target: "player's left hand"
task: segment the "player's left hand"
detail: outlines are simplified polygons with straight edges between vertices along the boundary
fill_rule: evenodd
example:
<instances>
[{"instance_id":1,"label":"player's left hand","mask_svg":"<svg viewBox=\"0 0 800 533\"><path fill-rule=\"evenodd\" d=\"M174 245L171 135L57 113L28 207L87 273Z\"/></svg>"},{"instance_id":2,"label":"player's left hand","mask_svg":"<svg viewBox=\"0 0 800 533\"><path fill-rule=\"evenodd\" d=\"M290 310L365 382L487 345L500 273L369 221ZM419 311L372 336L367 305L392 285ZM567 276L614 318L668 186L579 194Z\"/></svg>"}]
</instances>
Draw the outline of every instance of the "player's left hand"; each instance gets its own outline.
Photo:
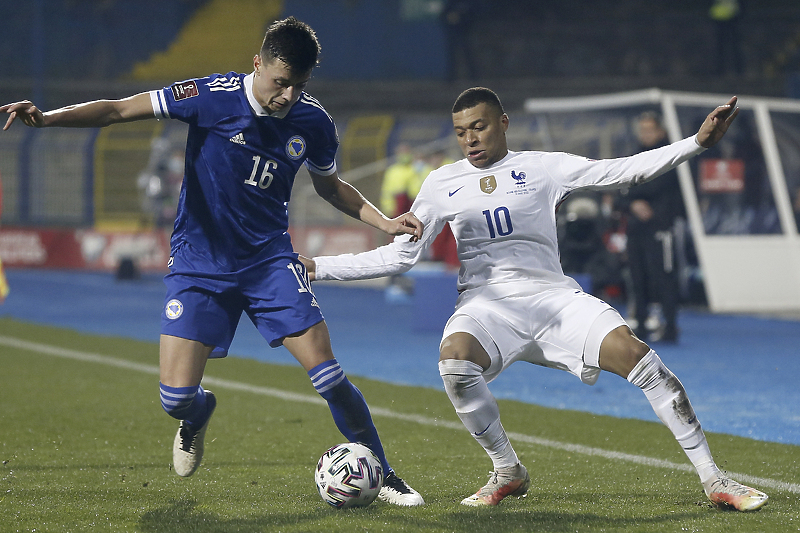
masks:
<instances>
[{"instance_id":1,"label":"player's left hand","mask_svg":"<svg viewBox=\"0 0 800 533\"><path fill-rule=\"evenodd\" d=\"M709 148L716 144L724 135L730 125L739 113L739 109L736 105L738 99L735 95L725 104L717 107L708 115L699 130L696 137L699 144L705 148Z\"/></svg>"},{"instance_id":2,"label":"player's left hand","mask_svg":"<svg viewBox=\"0 0 800 533\"><path fill-rule=\"evenodd\" d=\"M296 254L298 255L298 259L302 262L306 269L309 281L310 282L315 281L315 272L316 264L314 260L310 258L304 256L300 254Z\"/></svg>"},{"instance_id":3,"label":"player's left hand","mask_svg":"<svg viewBox=\"0 0 800 533\"><path fill-rule=\"evenodd\" d=\"M394 236L405 234L411 235L410 242L417 242L422 236L424 227L422 222L411 212L407 212L399 216L389 220L385 232Z\"/></svg>"}]
</instances>

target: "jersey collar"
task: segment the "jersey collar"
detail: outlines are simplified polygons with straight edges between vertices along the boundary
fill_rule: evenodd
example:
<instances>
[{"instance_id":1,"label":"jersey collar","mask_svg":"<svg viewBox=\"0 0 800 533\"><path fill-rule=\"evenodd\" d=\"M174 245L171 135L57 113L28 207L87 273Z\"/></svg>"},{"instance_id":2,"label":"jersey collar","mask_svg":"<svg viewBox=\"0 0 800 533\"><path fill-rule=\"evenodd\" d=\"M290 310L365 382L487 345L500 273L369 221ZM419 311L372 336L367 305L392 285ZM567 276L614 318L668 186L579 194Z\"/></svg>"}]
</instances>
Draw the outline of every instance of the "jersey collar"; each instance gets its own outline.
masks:
<instances>
[{"instance_id":1,"label":"jersey collar","mask_svg":"<svg viewBox=\"0 0 800 533\"><path fill-rule=\"evenodd\" d=\"M253 79L254 73L250 73L244 77L244 86L246 95L249 103L252 109L256 114L258 116L269 116L275 118L283 119L288 113L290 111L294 104L283 109L275 113L270 113L259 104L253 93Z\"/></svg>"}]
</instances>

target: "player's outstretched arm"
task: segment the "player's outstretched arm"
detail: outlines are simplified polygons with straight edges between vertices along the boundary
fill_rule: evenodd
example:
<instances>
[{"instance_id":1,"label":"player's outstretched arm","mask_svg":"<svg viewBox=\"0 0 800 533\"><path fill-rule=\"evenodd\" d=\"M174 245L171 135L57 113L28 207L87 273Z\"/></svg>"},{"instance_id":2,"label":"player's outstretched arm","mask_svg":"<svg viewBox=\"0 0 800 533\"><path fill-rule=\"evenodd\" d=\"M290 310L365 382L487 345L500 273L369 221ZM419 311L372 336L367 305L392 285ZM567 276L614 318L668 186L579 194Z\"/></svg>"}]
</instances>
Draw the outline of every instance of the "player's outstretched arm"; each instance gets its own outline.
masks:
<instances>
[{"instance_id":1,"label":"player's outstretched arm","mask_svg":"<svg viewBox=\"0 0 800 533\"><path fill-rule=\"evenodd\" d=\"M150 100L149 93L141 93L130 97L118 100L101 100L72 105L46 112L42 112L30 101L23 101L0 106L0 113L5 113L9 115L2 130L6 131L17 118L28 127L101 127L120 122L127 122L155 117Z\"/></svg>"},{"instance_id":2,"label":"player's outstretched arm","mask_svg":"<svg viewBox=\"0 0 800 533\"><path fill-rule=\"evenodd\" d=\"M362 221L393 236L405 234L411 235L411 241L417 241L423 235L423 223L412 213L407 213L391 219L387 217L371 203L365 199L356 188L340 179L337 173L326 176L316 174L312 172L311 175L313 184L318 195L327 201L337 209L352 217Z\"/></svg>"},{"instance_id":3,"label":"player's outstretched arm","mask_svg":"<svg viewBox=\"0 0 800 533\"><path fill-rule=\"evenodd\" d=\"M735 95L725 104L717 107L708 115L699 130L696 137L699 144L705 148L709 148L715 145L725 134L730 125L739 113L739 109L736 105L738 99Z\"/></svg>"}]
</instances>

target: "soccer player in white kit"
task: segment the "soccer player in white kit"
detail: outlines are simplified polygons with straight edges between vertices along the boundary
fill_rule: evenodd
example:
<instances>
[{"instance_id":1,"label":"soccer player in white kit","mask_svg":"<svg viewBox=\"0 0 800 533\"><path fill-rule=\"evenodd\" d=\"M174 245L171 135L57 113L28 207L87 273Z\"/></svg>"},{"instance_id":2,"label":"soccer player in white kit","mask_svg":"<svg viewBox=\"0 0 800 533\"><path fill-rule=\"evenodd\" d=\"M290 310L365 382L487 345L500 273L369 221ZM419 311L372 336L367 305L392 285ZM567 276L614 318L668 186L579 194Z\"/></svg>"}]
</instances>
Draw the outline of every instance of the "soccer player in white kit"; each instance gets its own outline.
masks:
<instances>
[{"instance_id":1,"label":"soccer player in white kit","mask_svg":"<svg viewBox=\"0 0 800 533\"><path fill-rule=\"evenodd\" d=\"M716 465L683 386L649 346L637 338L614 307L582 291L561 269L556 234L555 208L573 190L627 187L652 179L718 143L738 113L735 97L709 114L696 135L658 149L619 159L593 160L564 153L508 151L506 136L509 120L497 95L487 88L471 88L459 95L452 109L454 129L465 158L429 173L411 209L424 225L423 237L416 243L402 236L385 246L364 253L302 259L315 280L352 280L394 275L410 270L447 222L456 237L461 267L458 282L459 296L454 313L445 326L440 347L439 368L446 392L463 423L492 459L494 471L486 485L460 503L471 506L496 505L505 497L525 495L531 481L525 467L521 464L501 424L497 402L486 385L511 364L519 360L568 371L591 386L603 370L616 373L642 389L661 421L670 429L696 469L707 495L713 503L743 511L757 510L767 502L767 495L728 478Z\"/></svg>"}]
</instances>

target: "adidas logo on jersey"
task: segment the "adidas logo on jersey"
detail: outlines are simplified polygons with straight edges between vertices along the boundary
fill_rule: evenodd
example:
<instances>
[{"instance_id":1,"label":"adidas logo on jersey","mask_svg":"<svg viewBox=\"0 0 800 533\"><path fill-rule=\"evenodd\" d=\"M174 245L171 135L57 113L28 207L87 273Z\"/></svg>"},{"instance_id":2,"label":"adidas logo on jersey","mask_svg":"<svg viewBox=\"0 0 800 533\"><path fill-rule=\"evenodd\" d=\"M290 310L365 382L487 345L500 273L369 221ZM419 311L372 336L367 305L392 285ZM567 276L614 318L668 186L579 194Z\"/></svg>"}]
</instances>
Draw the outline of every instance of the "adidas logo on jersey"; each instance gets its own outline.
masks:
<instances>
[{"instance_id":1,"label":"adidas logo on jersey","mask_svg":"<svg viewBox=\"0 0 800 533\"><path fill-rule=\"evenodd\" d=\"M234 136L229 139L230 141L241 145L245 145L247 143L246 142L243 136L243 133L240 132Z\"/></svg>"}]
</instances>

